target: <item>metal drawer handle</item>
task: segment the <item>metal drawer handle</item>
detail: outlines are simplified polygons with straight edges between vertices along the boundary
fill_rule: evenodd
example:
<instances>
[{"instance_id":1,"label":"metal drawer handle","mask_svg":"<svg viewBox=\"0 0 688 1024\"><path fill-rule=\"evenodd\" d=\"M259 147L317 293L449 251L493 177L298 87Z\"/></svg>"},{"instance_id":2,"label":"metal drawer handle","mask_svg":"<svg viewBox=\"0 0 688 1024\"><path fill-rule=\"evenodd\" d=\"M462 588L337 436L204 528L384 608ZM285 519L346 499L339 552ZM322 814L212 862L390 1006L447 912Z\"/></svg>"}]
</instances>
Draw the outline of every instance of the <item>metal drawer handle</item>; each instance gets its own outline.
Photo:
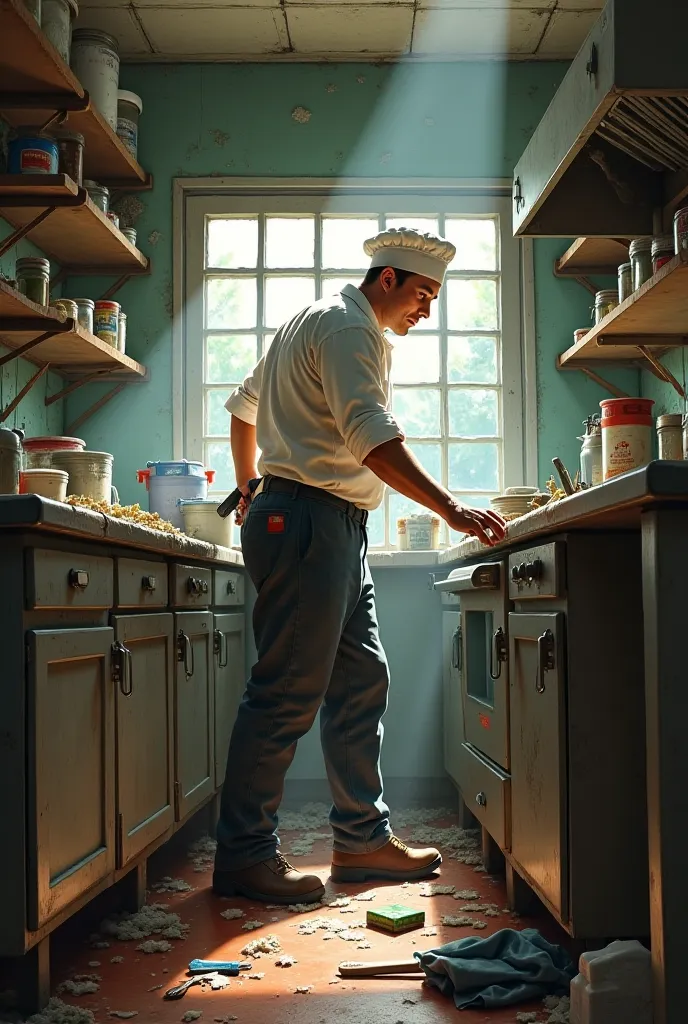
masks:
<instances>
[{"instance_id":1,"label":"metal drawer handle","mask_svg":"<svg viewBox=\"0 0 688 1024\"><path fill-rule=\"evenodd\" d=\"M202 579L193 577L189 577L187 581L187 589L190 594L197 596L208 593L208 583Z\"/></svg>"},{"instance_id":2,"label":"metal drawer handle","mask_svg":"<svg viewBox=\"0 0 688 1024\"><path fill-rule=\"evenodd\" d=\"M481 791L476 796L476 803L481 807L486 807L487 803L487 798L485 793Z\"/></svg>"},{"instance_id":3,"label":"metal drawer handle","mask_svg":"<svg viewBox=\"0 0 688 1024\"><path fill-rule=\"evenodd\" d=\"M76 589L86 589L89 584L89 572L84 570L71 569L69 573L68 580L70 586Z\"/></svg>"},{"instance_id":4,"label":"metal drawer handle","mask_svg":"<svg viewBox=\"0 0 688 1024\"><path fill-rule=\"evenodd\" d=\"M537 640L538 655L537 656L536 691L540 694L545 693L545 672L552 671L555 667L555 638L553 632L548 629Z\"/></svg>"},{"instance_id":5,"label":"metal drawer handle","mask_svg":"<svg viewBox=\"0 0 688 1024\"><path fill-rule=\"evenodd\" d=\"M178 661L183 662L185 671L186 678L188 679L192 677L194 673L194 652L192 643L188 635L181 630L178 635Z\"/></svg>"},{"instance_id":6,"label":"metal drawer handle","mask_svg":"<svg viewBox=\"0 0 688 1024\"><path fill-rule=\"evenodd\" d=\"M113 655L117 660L114 673L115 677L115 681L119 683L120 692L126 697L132 696L133 691L133 661L131 651L123 644L119 640L112 645Z\"/></svg>"},{"instance_id":7,"label":"metal drawer handle","mask_svg":"<svg viewBox=\"0 0 688 1024\"><path fill-rule=\"evenodd\" d=\"M226 634L219 630L214 630L214 652L219 655L218 662L218 666L222 668L226 667L228 663L228 643Z\"/></svg>"},{"instance_id":8,"label":"metal drawer handle","mask_svg":"<svg viewBox=\"0 0 688 1024\"><path fill-rule=\"evenodd\" d=\"M508 660L508 654L506 636L502 627L499 627L493 635L490 656L490 667L489 671L491 679L495 681L500 678L503 664ZM495 662L497 667L495 673Z\"/></svg>"},{"instance_id":9,"label":"metal drawer handle","mask_svg":"<svg viewBox=\"0 0 688 1024\"><path fill-rule=\"evenodd\" d=\"M144 576L143 575L141 585L142 589L146 591L151 592L155 591L157 586L157 581L156 577L152 575Z\"/></svg>"}]
</instances>

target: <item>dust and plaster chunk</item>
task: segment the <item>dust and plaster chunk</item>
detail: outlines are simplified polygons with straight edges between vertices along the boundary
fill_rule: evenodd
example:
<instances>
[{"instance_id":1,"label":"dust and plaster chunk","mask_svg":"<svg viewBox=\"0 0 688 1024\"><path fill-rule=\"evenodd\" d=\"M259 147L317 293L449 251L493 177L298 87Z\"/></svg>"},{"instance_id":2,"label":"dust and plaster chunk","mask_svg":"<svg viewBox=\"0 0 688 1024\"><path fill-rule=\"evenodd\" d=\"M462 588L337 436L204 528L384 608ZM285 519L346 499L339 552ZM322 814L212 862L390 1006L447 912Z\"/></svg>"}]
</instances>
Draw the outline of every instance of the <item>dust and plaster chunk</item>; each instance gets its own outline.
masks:
<instances>
[{"instance_id":1,"label":"dust and plaster chunk","mask_svg":"<svg viewBox=\"0 0 688 1024\"><path fill-rule=\"evenodd\" d=\"M299 914L312 912L313 910L322 908L327 905L322 901L318 901L313 903L300 903L288 905L286 909L291 913Z\"/></svg>"},{"instance_id":2,"label":"dust and plaster chunk","mask_svg":"<svg viewBox=\"0 0 688 1024\"><path fill-rule=\"evenodd\" d=\"M242 955L249 956L255 959L259 958L263 953L268 954L281 953L281 946L279 938L273 935L266 935L251 941L244 946L241 951Z\"/></svg>"},{"instance_id":3,"label":"dust and plaster chunk","mask_svg":"<svg viewBox=\"0 0 688 1024\"><path fill-rule=\"evenodd\" d=\"M88 962L87 966L95 968L101 966L101 961L94 960Z\"/></svg>"},{"instance_id":4,"label":"dust and plaster chunk","mask_svg":"<svg viewBox=\"0 0 688 1024\"><path fill-rule=\"evenodd\" d=\"M567 996L548 996L543 1000L546 1009L550 1012L545 1024L569 1024L570 1020L570 998Z\"/></svg>"},{"instance_id":5,"label":"dust and plaster chunk","mask_svg":"<svg viewBox=\"0 0 688 1024\"><path fill-rule=\"evenodd\" d=\"M363 893L357 895L352 898L357 901L364 902L372 901L377 897L377 893L373 891L369 892Z\"/></svg>"},{"instance_id":6,"label":"dust and plaster chunk","mask_svg":"<svg viewBox=\"0 0 688 1024\"><path fill-rule=\"evenodd\" d=\"M136 949L146 954L163 953L169 952L173 948L171 943L167 940L159 940L149 939L136 946Z\"/></svg>"},{"instance_id":7,"label":"dust and plaster chunk","mask_svg":"<svg viewBox=\"0 0 688 1024\"><path fill-rule=\"evenodd\" d=\"M437 929L433 927L422 930L419 934L423 937L433 937L438 935Z\"/></svg>"},{"instance_id":8,"label":"dust and plaster chunk","mask_svg":"<svg viewBox=\"0 0 688 1024\"><path fill-rule=\"evenodd\" d=\"M99 934L92 934L89 939L89 944L92 949L99 950L104 950L110 948L110 943Z\"/></svg>"},{"instance_id":9,"label":"dust and plaster chunk","mask_svg":"<svg viewBox=\"0 0 688 1024\"><path fill-rule=\"evenodd\" d=\"M67 1004L57 997L52 997L42 1010L28 1018L26 1024L94 1024L95 1020L94 1013L90 1010Z\"/></svg>"},{"instance_id":10,"label":"dust and plaster chunk","mask_svg":"<svg viewBox=\"0 0 688 1024\"><path fill-rule=\"evenodd\" d=\"M454 894L454 899L467 901L470 900L478 900L480 896L479 892L474 889L466 889L462 890L457 890Z\"/></svg>"},{"instance_id":11,"label":"dust and plaster chunk","mask_svg":"<svg viewBox=\"0 0 688 1024\"><path fill-rule=\"evenodd\" d=\"M191 1024L191 1022L198 1020L202 1015L202 1010L187 1010L180 1019L185 1024Z\"/></svg>"},{"instance_id":12,"label":"dust and plaster chunk","mask_svg":"<svg viewBox=\"0 0 688 1024\"><path fill-rule=\"evenodd\" d=\"M135 913L123 912L106 919L101 923L100 928L101 933L118 939L122 941L141 940L157 935L164 939L185 939L190 925L182 923L179 915L169 912L167 906L160 904L151 904L145 906Z\"/></svg>"},{"instance_id":13,"label":"dust and plaster chunk","mask_svg":"<svg viewBox=\"0 0 688 1024\"><path fill-rule=\"evenodd\" d=\"M327 905L331 908L345 908L349 906L352 900L348 897L341 897L332 901Z\"/></svg>"},{"instance_id":14,"label":"dust and plaster chunk","mask_svg":"<svg viewBox=\"0 0 688 1024\"><path fill-rule=\"evenodd\" d=\"M124 963L124 957L119 955L111 958L110 962L114 964Z\"/></svg>"},{"instance_id":15,"label":"dust and plaster chunk","mask_svg":"<svg viewBox=\"0 0 688 1024\"><path fill-rule=\"evenodd\" d=\"M113 1010L115 1011L109 1011L109 1016L114 1018L123 1019L130 1019L138 1015L138 1011Z\"/></svg>"},{"instance_id":16,"label":"dust and plaster chunk","mask_svg":"<svg viewBox=\"0 0 688 1024\"><path fill-rule=\"evenodd\" d=\"M298 123L303 124L308 123L312 117L311 111L301 106L297 106L292 113L292 119Z\"/></svg>"},{"instance_id":17,"label":"dust and plaster chunk","mask_svg":"<svg viewBox=\"0 0 688 1024\"><path fill-rule=\"evenodd\" d=\"M256 919L254 920L250 920L246 922L242 925L242 930L249 931L255 930L263 926L264 922L261 921Z\"/></svg>"},{"instance_id":18,"label":"dust and plaster chunk","mask_svg":"<svg viewBox=\"0 0 688 1024\"><path fill-rule=\"evenodd\" d=\"M517 1024L537 1024L538 1018L538 1014L535 1012L516 1012L516 1020Z\"/></svg>"},{"instance_id":19,"label":"dust and plaster chunk","mask_svg":"<svg viewBox=\"0 0 688 1024\"><path fill-rule=\"evenodd\" d=\"M292 840L288 852L290 856L305 856L313 853L313 846L316 841L330 838L328 833L316 832L308 832Z\"/></svg>"},{"instance_id":20,"label":"dust and plaster chunk","mask_svg":"<svg viewBox=\"0 0 688 1024\"><path fill-rule=\"evenodd\" d=\"M262 980L265 976L265 972L256 972L248 975L249 980Z\"/></svg>"},{"instance_id":21,"label":"dust and plaster chunk","mask_svg":"<svg viewBox=\"0 0 688 1024\"><path fill-rule=\"evenodd\" d=\"M170 876L164 876L161 880L153 884L151 888L154 892L169 893L188 892L192 891L193 887L183 879L179 878L173 878Z\"/></svg>"},{"instance_id":22,"label":"dust and plaster chunk","mask_svg":"<svg viewBox=\"0 0 688 1024\"><path fill-rule=\"evenodd\" d=\"M79 996L92 994L98 992L100 987L101 976L96 974L77 974L72 979L67 979L58 986L58 994L67 993L74 996Z\"/></svg>"},{"instance_id":23,"label":"dust and plaster chunk","mask_svg":"<svg viewBox=\"0 0 688 1024\"><path fill-rule=\"evenodd\" d=\"M314 986L310 985L304 986L297 986L294 990L294 994L310 994L314 990Z\"/></svg>"},{"instance_id":24,"label":"dust and plaster chunk","mask_svg":"<svg viewBox=\"0 0 688 1024\"><path fill-rule=\"evenodd\" d=\"M275 966L283 968L290 968L298 962L294 957L286 954L282 954L275 962Z\"/></svg>"},{"instance_id":25,"label":"dust and plaster chunk","mask_svg":"<svg viewBox=\"0 0 688 1024\"><path fill-rule=\"evenodd\" d=\"M451 927L475 927L477 923L482 923L484 926L484 922L476 922L476 920L466 915L443 915L441 918L441 924Z\"/></svg>"},{"instance_id":26,"label":"dust and plaster chunk","mask_svg":"<svg viewBox=\"0 0 688 1024\"><path fill-rule=\"evenodd\" d=\"M187 856L191 861L194 872L204 872L211 869L214 863L215 853L217 848L217 844L216 840L206 834L191 844L187 852Z\"/></svg>"},{"instance_id":27,"label":"dust and plaster chunk","mask_svg":"<svg viewBox=\"0 0 688 1024\"><path fill-rule=\"evenodd\" d=\"M453 895L455 892L455 885L446 885L433 883L429 883L421 887L420 892L420 896L429 897L440 895Z\"/></svg>"},{"instance_id":28,"label":"dust and plaster chunk","mask_svg":"<svg viewBox=\"0 0 688 1024\"><path fill-rule=\"evenodd\" d=\"M226 910L221 912L220 916L226 920L240 919L246 916L244 912L238 908L230 908Z\"/></svg>"}]
</instances>

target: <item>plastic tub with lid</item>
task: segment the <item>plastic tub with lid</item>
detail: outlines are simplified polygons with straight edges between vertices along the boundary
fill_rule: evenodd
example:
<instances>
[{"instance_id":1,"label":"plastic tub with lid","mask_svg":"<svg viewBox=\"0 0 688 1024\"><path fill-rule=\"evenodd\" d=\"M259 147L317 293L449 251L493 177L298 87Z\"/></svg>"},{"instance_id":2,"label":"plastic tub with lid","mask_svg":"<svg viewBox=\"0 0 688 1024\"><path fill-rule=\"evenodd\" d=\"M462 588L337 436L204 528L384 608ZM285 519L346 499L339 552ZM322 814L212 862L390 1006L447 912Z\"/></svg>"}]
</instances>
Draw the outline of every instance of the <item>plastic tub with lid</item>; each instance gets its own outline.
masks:
<instances>
[{"instance_id":1,"label":"plastic tub with lid","mask_svg":"<svg viewBox=\"0 0 688 1024\"><path fill-rule=\"evenodd\" d=\"M185 528L178 502L181 499L207 499L208 483L212 484L215 476L214 470L206 470L202 463L186 460L149 462L146 469L137 471L138 483L145 483L149 494L149 510L181 529Z\"/></svg>"},{"instance_id":2,"label":"plastic tub with lid","mask_svg":"<svg viewBox=\"0 0 688 1024\"><path fill-rule=\"evenodd\" d=\"M20 475L20 484L19 493L25 494L33 493L57 501L65 501L67 494L69 475L67 471L53 468L32 468L23 471Z\"/></svg>"},{"instance_id":3,"label":"plastic tub with lid","mask_svg":"<svg viewBox=\"0 0 688 1024\"><path fill-rule=\"evenodd\" d=\"M139 118L142 112L143 106L141 98L133 92L125 90L118 90L117 99L117 126L116 131L118 136L126 148L136 160L137 156Z\"/></svg>"},{"instance_id":4,"label":"plastic tub with lid","mask_svg":"<svg viewBox=\"0 0 688 1024\"><path fill-rule=\"evenodd\" d=\"M87 90L93 103L115 132L117 127L117 97L120 63L118 41L107 33L95 28L80 28L73 31L70 59L71 68L83 87Z\"/></svg>"},{"instance_id":5,"label":"plastic tub with lid","mask_svg":"<svg viewBox=\"0 0 688 1024\"><path fill-rule=\"evenodd\" d=\"M183 532L189 536L209 543L226 547L231 547L232 517L222 517L217 514L217 510L223 499L207 499L180 499L179 504L183 521Z\"/></svg>"},{"instance_id":6,"label":"plastic tub with lid","mask_svg":"<svg viewBox=\"0 0 688 1024\"><path fill-rule=\"evenodd\" d=\"M113 457L111 453L72 450L67 452L63 450L52 453L53 467L65 470L69 475L69 494L88 497L96 501L111 502L112 496L112 479Z\"/></svg>"},{"instance_id":7,"label":"plastic tub with lid","mask_svg":"<svg viewBox=\"0 0 688 1024\"><path fill-rule=\"evenodd\" d=\"M79 10L76 0L42 0L42 7L40 23L43 33L52 44L65 62L69 64L72 36L72 25L78 16Z\"/></svg>"},{"instance_id":8,"label":"plastic tub with lid","mask_svg":"<svg viewBox=\"0 0 688 1024\"><path fill-rule=\"evenodd\" d=\"M23 443L25 469L48 469L53 467L52 459L53 453L60 451L83 451L86 443L81 439L64 436L37 436L39 437L26 438Z\"/></svg>"},{"instance_id":9,"label":"plastic tub with lid","mask_svg":"<svg viewBox=\"0 0 688 1024\"><path fill-rule=\"evenodd\" d=\"M422 514L404 516L397 520L399 550L433 550L439 547L440 518L428 514Z\"/></svg>"}]
</instances>

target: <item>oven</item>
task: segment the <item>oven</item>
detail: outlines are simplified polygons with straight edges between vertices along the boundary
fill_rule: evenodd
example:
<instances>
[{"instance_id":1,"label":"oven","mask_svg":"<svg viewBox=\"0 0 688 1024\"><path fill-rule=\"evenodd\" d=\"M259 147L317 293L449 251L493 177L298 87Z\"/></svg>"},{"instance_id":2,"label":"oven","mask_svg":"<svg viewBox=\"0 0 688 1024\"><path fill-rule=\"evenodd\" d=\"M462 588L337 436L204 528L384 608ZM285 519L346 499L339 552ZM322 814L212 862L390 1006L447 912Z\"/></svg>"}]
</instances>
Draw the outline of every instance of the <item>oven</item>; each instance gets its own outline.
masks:
<instances>
[{"instance_id":1,"label":"oven","mask_svg":"<svg viewBox=\"0 0 688 1024\"><path fill-rule=\"evenodd\" d=\"M460 614L455 646L455 654L461 685L465 741L500 767L508 771L510 766L509 743L509 697L508 594L505 563L497 561L458 568L452 571L447 579L433 584L438 591L459 595Z\"/></svg>"}]
</instances>

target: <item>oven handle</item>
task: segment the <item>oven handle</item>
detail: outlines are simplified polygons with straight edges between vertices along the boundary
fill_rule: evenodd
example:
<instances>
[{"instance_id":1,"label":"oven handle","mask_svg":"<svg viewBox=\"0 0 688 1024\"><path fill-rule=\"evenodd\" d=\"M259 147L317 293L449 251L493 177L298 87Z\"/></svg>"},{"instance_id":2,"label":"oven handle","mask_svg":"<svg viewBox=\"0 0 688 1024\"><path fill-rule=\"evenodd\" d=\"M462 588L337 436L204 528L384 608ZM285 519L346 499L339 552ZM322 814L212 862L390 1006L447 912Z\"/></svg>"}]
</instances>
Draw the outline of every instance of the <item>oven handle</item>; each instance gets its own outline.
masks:
<instances>
[{"instance_id":1,"label":"oven handle","mask_svg":"<svg viewBox=\"0 0 688 1024\"><path fill-rule=\"evenodd\" d=\"M502 575L502 565L498 562L462 567L454 571L447 579L433 583L434 589L439 592L458 593L464 591L487 590L500 590Z\"/></svg>"},{"instance_id":2,"label":"oven handle","mask_svg":"<svg viewBox=\"0 0 688 1024\"><path fill-rule=\"evenodd\" d=\"M503 664L507 661L508 653L506 638L503 628L499 627L493 635L490 653L490 666L489 671L490 677L494 682L500 678ZM495 673L495 661L497 666Z\"/></svg>"},{"instance_id":3,"label":"oven handle","mask_svg":"<svg viewBox=\"0 0 688 1024\"><path fill-rule=\"evenodd\" d=\"M460 624L455 631L452 638L452 667L460 671L461 671L463 666L462 659L462 629Z\"/></svg>"}]
</instances>

